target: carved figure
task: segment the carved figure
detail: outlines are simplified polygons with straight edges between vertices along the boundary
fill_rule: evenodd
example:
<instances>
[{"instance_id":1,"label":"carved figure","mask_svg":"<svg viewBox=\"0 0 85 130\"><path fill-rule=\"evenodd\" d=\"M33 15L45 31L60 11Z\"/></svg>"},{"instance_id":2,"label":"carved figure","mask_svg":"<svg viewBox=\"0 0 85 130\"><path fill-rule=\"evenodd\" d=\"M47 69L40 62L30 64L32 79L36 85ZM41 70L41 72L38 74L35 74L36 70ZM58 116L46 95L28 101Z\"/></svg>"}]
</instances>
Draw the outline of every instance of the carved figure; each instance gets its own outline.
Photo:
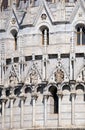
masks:
<instances>
[{"instance_id":1,"label":"carved figure","mask_svg":"<svg viewBox=\"0 0 85 130\"><path fill-rule=\"evenodd\" d=\"M31 74L30 72L30 83L35 84L37 84L38 80L37 72L35 70L32 70Z\"/></svg>"},{"instance_id":2,"label":"carved figure","mask_svg":"<svg viewBox=\"0 0 85 130\"><path fill-rule=\"evenodd\" d=\"M9 80L10 86L14 86L17 82L17 78L16 77L12 72L9 78Z\"/></svg>"},{"instance_id":3,"label":"carved figure","mask_svg":"<svg viewBox=\"0 0 85 130\"><path fill-rule=\"evenodd\" d=\"M62 83L62 82L64 79L64 72L60 69L58 69L55 73L55 81L58 83Z\"/></svg>"}]
</instances>

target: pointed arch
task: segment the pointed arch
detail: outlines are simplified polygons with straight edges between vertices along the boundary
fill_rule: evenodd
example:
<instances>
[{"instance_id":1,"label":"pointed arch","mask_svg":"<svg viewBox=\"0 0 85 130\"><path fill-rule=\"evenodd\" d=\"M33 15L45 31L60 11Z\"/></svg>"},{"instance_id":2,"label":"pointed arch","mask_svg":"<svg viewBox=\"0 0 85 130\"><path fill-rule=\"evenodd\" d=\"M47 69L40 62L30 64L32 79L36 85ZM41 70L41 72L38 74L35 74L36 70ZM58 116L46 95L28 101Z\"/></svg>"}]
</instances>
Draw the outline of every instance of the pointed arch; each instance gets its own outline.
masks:
<instances>
[{"instance_id":1,"label":"pointed arch","mask_svg":"<svg viewBox=\"0 0 85 130\"><path fill-rule=\"evenodd\" d=\"M12 35L14 39L14 45L15 43L14 47L14 50L17 50L17 37L18 33L16 29L12 29L11 32Z\"/></svg>"},{"instance_id":2,"label":"pointed arch","mask_svg":"<svg viewBox=\"0 0 85 130\"><path fill-rule=\"evenodd\" d=\"M40 27L40 29L42 37L42 45L46 45L44 44L49 45L49 28L48 27L43 25L43 26ZM45 44L45 42L46 42L46 43Z\"/></svg>"},{"instance_id":3,"label":"pointed arch","mask_svg":"<svg viewBox=\"0 0 85 130\"><path fill-rule=\"evenodd\" d=\"M49 96L50 104L50 112L54 114L58 114L58 102L57 89L57 85L55 84L49 84L48 86L48 90L50 93L50 98Z\"/></svg>"}]
</instances>

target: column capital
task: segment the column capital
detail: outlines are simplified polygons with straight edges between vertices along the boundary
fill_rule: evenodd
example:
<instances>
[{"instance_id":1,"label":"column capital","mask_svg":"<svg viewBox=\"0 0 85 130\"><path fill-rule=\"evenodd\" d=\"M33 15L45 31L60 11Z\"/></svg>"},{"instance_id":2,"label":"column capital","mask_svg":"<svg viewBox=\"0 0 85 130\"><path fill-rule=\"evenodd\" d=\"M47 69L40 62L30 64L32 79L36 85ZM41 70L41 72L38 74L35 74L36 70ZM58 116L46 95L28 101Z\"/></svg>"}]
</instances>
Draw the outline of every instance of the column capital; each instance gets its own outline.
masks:
<instances>
[{"instance_id":1,"label":"column capital","mask_svg":"<svg viewBox=\"0 0 85 130\"><path fill-rule=\"evenodd\" d=\"M12 100L13 98L15 101L16 97L13 93L12 95L8 96L10 97L8 98Z\"/></svg>"},{"instance_id":2,"label":"column capital","mask_svg":"<svg viewBox=\"0 0 85 130\"><path fill-rule=\"evenodd\" d=\"M44 93L43 97L44 99L48 99L50 95L48 93Z\"/></svg>"},{"instance_id":3,"label":"column capital","mask_svg":"<svg viewBox=\"0 0 85 130\"><path fill-rule=\"evenodd\" d=\"M76 96L76 94L75 90L72 90L70 94L72 95L70 96Z\"/></svg>"},{"instance_id":4,"label":"column capital","mask_svg":"<svg viewBox=\"0 0 85 130\"><path fill-rule=\"evenodd\" d=\"M31 98L37 100L38 96L36 93L32 93L31 97L33 97Z\"/></svg>"},{"instance_id":5,"label":"column capital","mask_svg":"<svg viewBox=\"0 0 85 130\"><path fill-rule=\"evenodd\" d=\"M9 99L4 95L2 96L1 96L0 100L3 102L5 102Z\"/></svg>"},{"instance_id":6,"label":"column capital","mask_svg":"<svg viewBox=\"0 0 85 130\"><path fill-rule=\"evenodd\" d=\"M25 93L21 93L19 96L21 100L25 100L26 98L26 97Z\"/></svg>"},{"instance_id":7,"label":"column capital","mask_svg":"<svg viewBox=\"0 0 85 130\"><path fill-rule=\"evenodd\" d=\"M62 97L63 96L63 92L61 90L57 92L58 97Z\"/></svg>"}]
</instances>

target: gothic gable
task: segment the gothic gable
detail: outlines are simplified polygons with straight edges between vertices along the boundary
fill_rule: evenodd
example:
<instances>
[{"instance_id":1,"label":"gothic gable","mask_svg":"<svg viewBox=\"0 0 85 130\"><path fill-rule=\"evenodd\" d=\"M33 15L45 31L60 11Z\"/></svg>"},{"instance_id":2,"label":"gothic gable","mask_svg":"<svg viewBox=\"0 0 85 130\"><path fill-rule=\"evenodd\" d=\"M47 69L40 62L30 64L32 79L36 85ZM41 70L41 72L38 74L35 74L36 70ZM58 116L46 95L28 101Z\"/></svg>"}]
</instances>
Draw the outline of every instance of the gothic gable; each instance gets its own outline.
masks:
<instances>
[{"instance_id":1,"label":"gothic gable","mask_svg":"<svg viewBox=\"0 0 85 130\"><path fill-rule=\"evenodd\" d=\"M48 17L49 17L50 21L54 21L54 19L49 8L48 7L46 2L44 1L42 1L40 6L39 7L29 8L28 7L27 12L23 20L22 25L35 25L38 21L43 19L44 20ZM46 17L46 18L44 17L43 17L45 13Z\"/></svg>"},{"instance_id":2,"label":"gothic gable","mask_svg":"<svg viewBox=\"0 0 85 130\"><path fill-rule=\"evenodd\" d=\"M82 1L81 1L77 3L72 13L70 18L70 22L71 22L74 21L72 22L81 21L85 19L85 9L83 5Z\"/></svg>"},{"instance_id":3,"label":"gothic gable","mask_svg":"<svg viewBox=\"0 0 85 130\"><path fill-rule=\"evenodd\" d=\"M19 83L19 78L17 70L15 66L14 65L10 65L10 66L7 70L7 74L5 76L5 85L8 85L12 87L15 85L17 85L18 81Z\"/></svg>"},{"instance_id":4,"label":"gothic gable","mask_svg":"<svg viewBox=\"0 0 85 130\"><path fill-rule=\"evenodd\" d=\"M85 83L85 65L79 72L77 76L77 81L79 82L83 82L84 81Z\"/></svg>"},{"instance_id":5,"label":"gothic gable","mask_svg":"<svg viewBox=\"0 0 85 130\"><path fill-rule=\"evenodd\" d=\"M27 70L26 76L24 80L24 81L26 84L30 84L35 85L33 84L37 85L40 81L41 83L41 75L39 71L37 65L36 67L36 63L32 62L32 63L29 68L25 69Z\"/></svg>"},{"instance_id":6,"label":"gothic gable","mask_svg":"<svg viewBox=\"0 0 85 130\"><path fill-rule=\"evenodd\" d=\"M62 64L63 63L59 60L57 64L56 68L53 69L52 72L49 77L49 82L61 83L69 81L69 76L64 67Z\"/></svg>"}]
</instances>

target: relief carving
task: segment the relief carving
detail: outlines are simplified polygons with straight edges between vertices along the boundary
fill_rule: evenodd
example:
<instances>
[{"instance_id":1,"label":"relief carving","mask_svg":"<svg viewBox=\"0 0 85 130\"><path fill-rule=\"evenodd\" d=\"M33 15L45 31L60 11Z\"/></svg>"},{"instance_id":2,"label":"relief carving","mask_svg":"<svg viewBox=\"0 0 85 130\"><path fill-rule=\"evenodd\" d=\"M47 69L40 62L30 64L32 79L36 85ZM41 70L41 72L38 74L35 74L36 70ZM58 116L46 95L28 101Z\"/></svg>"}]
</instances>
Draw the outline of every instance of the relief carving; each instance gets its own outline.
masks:
<instances>
[{"instance_id":1,"label":"relief carving","mask_svg":"<svg viewBox=\"0 0 85 130\"><path fill-rule=\"evenodd\" d=\"M33 71L30 73L30 83L35 84L37 84L38 80L38 76L36 71L35 70L31 70Z\"/></svg>"},{"instance_id":2,"label":"relief carving","mask_svg":"<svg viewBox=\"0 0 85 130\"><path fill-rule=\"evenodd\" d=\"M16 83L17 85L17 78L14 73L11 73L9 77L9 83L12 88Z\"/></svg>"},{"instance_id":3,"label":"relief carving","mask_svg":"<svg viewBox=\"0 0 85 130\"><path fill-rule=\"evenodd\" d=\"M64 72L60 69L58 69L55 73L55 81L58 83L62 83L62 82L64 79Z\"/></svg>"}]
</instances>

